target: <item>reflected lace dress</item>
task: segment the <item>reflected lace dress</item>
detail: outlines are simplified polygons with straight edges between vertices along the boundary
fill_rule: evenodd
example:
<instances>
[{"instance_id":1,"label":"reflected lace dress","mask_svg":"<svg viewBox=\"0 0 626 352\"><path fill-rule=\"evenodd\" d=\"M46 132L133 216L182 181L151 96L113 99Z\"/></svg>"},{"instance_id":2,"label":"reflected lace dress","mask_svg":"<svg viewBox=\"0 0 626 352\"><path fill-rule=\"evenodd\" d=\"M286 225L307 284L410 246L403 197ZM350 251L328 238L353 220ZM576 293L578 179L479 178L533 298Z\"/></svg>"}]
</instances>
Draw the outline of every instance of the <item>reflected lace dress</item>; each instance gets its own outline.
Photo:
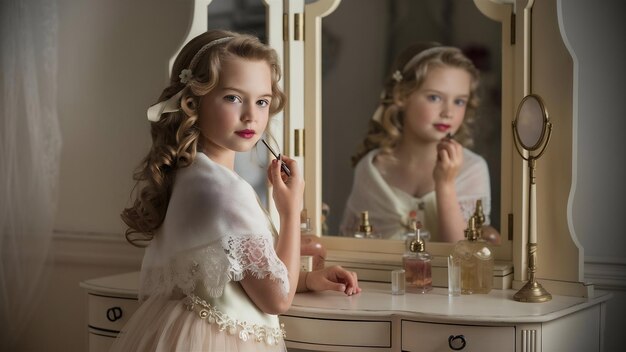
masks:
<instances>
[{"instance_id":1,"label":"reflected lace dress","mask_svg":"<svg viewBox=\"0 0 626 352\"><path fill-rule=\"evenodd\" d=\"M264 313L256 307L238 282L249 274L259 278L269 277L278 283L284 296L290 291L286 268L276 255L274 248L273 228L252 187L234 172L214 162L204 154L198 153L195 162L185 169L178 170L164 223L146 249L141 269L139 298L141 305L122 330L112 346L113 351L286 351L284 340L285 334L277 316Z\"/></svg>"},{"instance_id":2,"label":"reflected lace dress","mask_svg":"<svg viewBox=\"0 0 626 352\"><path fill-rule=\"evenodd\" d=\"M374 231L383 238L400 239L408 231L412 214L416 215L417 219L431 235L430 241L440 241L438 231L436 195L434 190L420 197L416 197L388 184L373 164L375 156L379 153L379 149L374 149L364 156L355 167L352 189L347 201L340 227L341 234L349 236L353 234L358 227L360 219L360 212L367 210L369 214L369 219ZM490 178L486 161L479 155L464 147L463 152L464 163L455 181L455 186L460 208L466 222L474 211L476 200L482 200L483 208L486 218L485 225L490 223L489 216L491 208Z\"/></svg>"}]
</instances>

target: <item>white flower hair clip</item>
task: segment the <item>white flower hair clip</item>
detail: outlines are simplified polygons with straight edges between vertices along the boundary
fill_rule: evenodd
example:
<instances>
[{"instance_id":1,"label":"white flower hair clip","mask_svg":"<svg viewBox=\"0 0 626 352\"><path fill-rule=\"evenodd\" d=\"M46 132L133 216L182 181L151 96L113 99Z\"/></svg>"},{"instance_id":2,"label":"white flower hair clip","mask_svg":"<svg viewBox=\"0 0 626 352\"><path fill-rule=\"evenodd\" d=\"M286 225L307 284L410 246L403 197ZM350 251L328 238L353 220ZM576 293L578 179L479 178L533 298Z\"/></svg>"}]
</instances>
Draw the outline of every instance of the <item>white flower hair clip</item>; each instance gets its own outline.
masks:
<instances>
[{"instance_id":1,"label":"white flower hair clip","mask_svg":"<svg viewBox=\"0 0 626 352\"><path fill-rule=\"evenodd\" d=\"M179 76L181 83L186 84L193 78L193 75L191 69L183 69L180 74Z\"/></svg>"},{"instance_id":2,"label":"white flower hair clip","mask_svg":"<svg viewBox=\"0 0 626 352\"><path fill-rule=\"evenodd\" d=\"M397 70L393 73L392 78L398 83L402 81L403 77L402 73L398 70Z\"/></svg>"}]
</instances>

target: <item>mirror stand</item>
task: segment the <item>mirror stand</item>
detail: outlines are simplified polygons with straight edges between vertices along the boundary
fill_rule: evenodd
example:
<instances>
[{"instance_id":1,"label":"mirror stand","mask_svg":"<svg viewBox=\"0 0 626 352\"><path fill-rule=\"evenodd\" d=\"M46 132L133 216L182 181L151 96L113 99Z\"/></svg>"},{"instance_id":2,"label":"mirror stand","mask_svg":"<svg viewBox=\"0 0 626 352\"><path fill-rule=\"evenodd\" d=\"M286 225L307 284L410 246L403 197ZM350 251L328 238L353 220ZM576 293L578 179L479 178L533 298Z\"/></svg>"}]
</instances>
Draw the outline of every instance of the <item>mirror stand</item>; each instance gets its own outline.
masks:
<instances>
[{"instance_id":1,"label":"mirror stand","mask_svg":"<svg viewBox=\"0 0 626 352\"><path fill-rule=\"evenodd\" d=\"M528 281L513 297L515 301L535 303L546 302L552 300L552 295L536 280L535 275L537 267L537 229L536 178L535 173L536 161L545 151L551 136L552 126L548 119L547 111L540 97L530 93L520 103L517 115L512 124L515 147L521 157L527 161L530 179L529 188L529 205L528 228L529 233L527 246L528 254ZM521 149L527 152L527 157ZM530 152L536 152L535 156Z\"/></svg>"}]
</instances>

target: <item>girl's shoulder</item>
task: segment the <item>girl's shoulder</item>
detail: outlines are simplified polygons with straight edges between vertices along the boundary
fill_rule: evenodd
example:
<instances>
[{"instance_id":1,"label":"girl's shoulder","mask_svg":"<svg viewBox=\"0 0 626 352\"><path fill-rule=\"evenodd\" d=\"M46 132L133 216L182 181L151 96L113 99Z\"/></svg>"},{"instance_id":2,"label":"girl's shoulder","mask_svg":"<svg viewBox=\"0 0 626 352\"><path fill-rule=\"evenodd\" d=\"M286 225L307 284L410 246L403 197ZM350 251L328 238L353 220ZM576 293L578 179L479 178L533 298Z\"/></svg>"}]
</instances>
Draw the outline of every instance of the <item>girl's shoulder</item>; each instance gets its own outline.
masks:
<instances>
[{"instance_id":1,"label":"girl's shoulder","mask_svg":"<svg viewBox=\"0 0 626 352\"><path fill-rule=\"evenodd\" d=\"M459 176L465 174L488 173L488 165L484 157L469 149L464 147L463 150L463 166Z\"/></svg>"},{"instance_id":2,"label":"girl's shoulder","mask_svg":"<svg viewBox=\"0 0 626 352\"><path fill-rule=\"evenodd\" d=\"M198 197L208 197L215 200L228 196L236 197L250 192L251 188L249 184L233 171L213 161L203 153L197 153L196 157L192 164L185 168L178 170L175 177L174 186L174 192L180 193L184 193Z\"/></svg>"},{"instance_id":3,"label":"girl's shoulder","mask_svg":"<svg viewBox=\"0 0 626 352\"><path fill-rule=\"evenodd\" d=\"M482 156L471 150L465 147L463 147L463 153L464 161L468 164L482 164L486 165L486 160Z\"/></svg>"},{"instance_id":4,"label":"girl's shoulder","mask_svg":"<svg viewBox=\"0 0 626 352\"><path fill-rule=\"evenodd\" d=\"M192 164L185 168L179 169L175 178L187 181L211 181L214 183L221 185L235 184L245 182L237 173L210 159L206 154L198 152Z\"/></svg>"},{"instance_id":5,"label":"girl's shoulder","mask_svg":"<svg viewBox=\"0 0 626 352\"><path fill-rule=\"evenodd\" d=\"M380 152L380 149L376 148L371 150L360 159L355 166L355 169L359 169L368 168L374 167L374 161L375 163L377 157Z\"/></svg>"}]
</instances>

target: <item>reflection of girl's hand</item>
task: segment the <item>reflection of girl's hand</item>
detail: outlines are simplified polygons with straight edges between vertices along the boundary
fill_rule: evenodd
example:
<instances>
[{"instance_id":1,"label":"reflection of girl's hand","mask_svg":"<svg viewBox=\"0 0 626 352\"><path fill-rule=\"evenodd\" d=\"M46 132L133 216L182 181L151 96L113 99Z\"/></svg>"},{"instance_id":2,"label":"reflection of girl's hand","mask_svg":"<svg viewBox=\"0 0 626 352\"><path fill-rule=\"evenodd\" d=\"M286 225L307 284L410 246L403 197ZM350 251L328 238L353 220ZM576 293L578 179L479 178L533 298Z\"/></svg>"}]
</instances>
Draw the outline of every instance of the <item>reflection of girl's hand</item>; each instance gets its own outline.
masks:
<instances>
[{"instance_id":1,"label":"reflection of girl's hand","mask_svg":"<svg viewBox=\"0 0 626 352\"><path fill-rule=\"evenodd\" d=\"M445 138L439 142L437 146L437 161L433 173L435 183L441 183L454 184L456 178L463 163L463 148L456 140Z\"/></svg>"},{"instance_id":2,"label":"reflection of girl's hand","mask_svg":"<svg viewBox=\"0 0 626 352\"><path fill-rule=\"evenodd\" d=\"M292 215L299 217L301 206L302 208L304 185L304 181L297 164L295 160L282 155L281 159L287 166L291 172L291 176L287 176L281 169L281 162L273 158L268 170L268 178L273 187L273 198L279 214L291 216Z\"/></svg>"}]
</instances>

